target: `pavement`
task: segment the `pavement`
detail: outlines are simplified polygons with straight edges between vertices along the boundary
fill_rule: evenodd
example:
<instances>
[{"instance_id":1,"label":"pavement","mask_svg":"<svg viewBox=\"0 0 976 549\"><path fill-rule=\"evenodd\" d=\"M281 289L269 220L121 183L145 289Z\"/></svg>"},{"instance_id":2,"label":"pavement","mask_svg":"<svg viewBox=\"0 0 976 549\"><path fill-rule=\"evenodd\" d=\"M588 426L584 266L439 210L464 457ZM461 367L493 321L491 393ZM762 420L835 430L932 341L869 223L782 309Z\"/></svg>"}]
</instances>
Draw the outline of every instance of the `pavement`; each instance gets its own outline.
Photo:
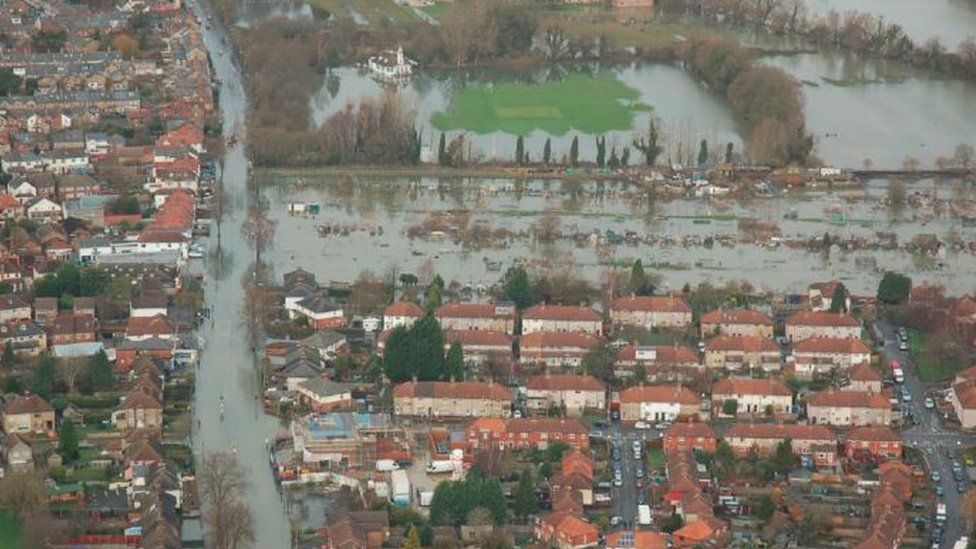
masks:
<instances>
[{"instance_id":1,"label":"pavement","mask_svg":"<svg viewBox=\"0 0 976 549\"><path fill-rule=\"evenodd\" d=\"M908 352L900 351L896 327L880 320L877 325L884 337L884 352L889 359L896 359L902 364L905 375L905 384L912 396L912 402L901 404L905 411L912 410L918 420L917 424L903 431L902 436L907 446L915 447L922 453L929 473L936 470L940 473L944 494L938 501L946 504L948 515L940 547L951 547L961 536L966 535L960 509L963 494L957 491L956 482L952 475L952 460L963 462L957 451L976 444L976 436L943 425L939 411L924 408L924 399L930 395L935 399L934 392L941 388L941 384L926 384L919 379L914 361ZM970 479L964 475L963 480L967 489L971 487Z\"/></svg>"}]
</instances>

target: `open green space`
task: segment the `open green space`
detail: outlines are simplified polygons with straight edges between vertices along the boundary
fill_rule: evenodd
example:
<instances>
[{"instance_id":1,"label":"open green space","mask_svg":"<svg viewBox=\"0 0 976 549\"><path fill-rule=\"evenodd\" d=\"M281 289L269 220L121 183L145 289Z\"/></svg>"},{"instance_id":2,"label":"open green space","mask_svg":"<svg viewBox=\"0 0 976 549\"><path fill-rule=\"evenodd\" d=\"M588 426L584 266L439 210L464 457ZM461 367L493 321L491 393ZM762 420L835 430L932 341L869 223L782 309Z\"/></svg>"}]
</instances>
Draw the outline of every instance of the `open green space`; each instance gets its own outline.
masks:
<instances>
[{"instance_id":1,"label":"open green space","mask_svg":"<svg viewBox=\"0 0 976 549\"><path fill-rule=\"evenodd\" d=\"M499 131L515 135L525 135L537 129L558 136L573 130L588 134L597 134L613 130L627 130L631 128L633 117L639 112L647 111L651 108L639 100L640 94L608 72L594 77L575 73L561 81L537 85L513 83L490 84L467 87L455 97L450 112L438 112L433 115L432 122L438 130L465 130L481 134Z\"/></svg>"},{"instance_id":2,"label":"open green space","mask_svg":"<svg viewBox=\"0 0 976 549\"><path fill-rule=\"evenodd\" d=\"M929 358L924 353L926 343L924 334L915 330L908 330L908 342L910 351L915 359L919 379L924 382L930 383L946 381L952 378L960 371L967 367L968 363L962 360L946 360L942 361Z\"/></svg>"},{"instance_id":3,"label":"open green space","mask_svg":"<svg viewBox=\"0 0 976 549\"><path fill-rule=\"evenodd\" d=\"M14 549L21 546L21 522L8 510L4 509L0 511L0 549Z\"/></svg>"},{"instance_id":4,"label":"open green space","mask_svg":"<svg viewBox=\"0 0 976 549\"><path fill-rule=\"evenodd\" d=\"M437 2L433 4L419 8L422 11L434 19L441 20L446 16L449 11L455 4L452 2Z\"/></svg>"}]
</instances>

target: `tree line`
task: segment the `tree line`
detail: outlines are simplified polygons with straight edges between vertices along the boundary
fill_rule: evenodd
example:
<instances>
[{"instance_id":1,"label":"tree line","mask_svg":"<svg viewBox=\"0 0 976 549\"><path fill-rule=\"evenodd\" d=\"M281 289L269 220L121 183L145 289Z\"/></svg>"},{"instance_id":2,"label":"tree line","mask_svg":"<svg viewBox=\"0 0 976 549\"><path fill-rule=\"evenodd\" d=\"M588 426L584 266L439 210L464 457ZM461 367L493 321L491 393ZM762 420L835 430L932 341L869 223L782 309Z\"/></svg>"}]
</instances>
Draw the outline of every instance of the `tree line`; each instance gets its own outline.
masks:
<instances>
[{"instance_id":1,"label":"tree line","mask_svg":"<svg viewBox=\"0 0 976 549\"><path fill-rule=\"evenodd\" d=\"M798 36L819 47L840 49L905 62L919 67L942 72L959 78L976 79L976 38L971 36L960 42L953 53L937 36L919 44L911 39L900 25L886 22L883 17L851 10L842 14L835 10L821 16L808 14L807 5L801 0L666 0L661 4L665 11L691 13L708 18L756 28L776 34Z\"/></svg>"},{"instance_id":2,"label":"tree line","mask_svg":"<svg viewBox=\"0 0 976 549\"><path fill-rule=\"evenodd\" d=\"M814 146L813 137L806 130L803 98L798 81L779 68L762 66L756 63L754 55L729 38L708 36L696 36L685 42L679 54L691 71L715 92L724 95L736 116L750 130L745 154L753 161L765 165L805 164Z\"/></svg>"}]
</instances>

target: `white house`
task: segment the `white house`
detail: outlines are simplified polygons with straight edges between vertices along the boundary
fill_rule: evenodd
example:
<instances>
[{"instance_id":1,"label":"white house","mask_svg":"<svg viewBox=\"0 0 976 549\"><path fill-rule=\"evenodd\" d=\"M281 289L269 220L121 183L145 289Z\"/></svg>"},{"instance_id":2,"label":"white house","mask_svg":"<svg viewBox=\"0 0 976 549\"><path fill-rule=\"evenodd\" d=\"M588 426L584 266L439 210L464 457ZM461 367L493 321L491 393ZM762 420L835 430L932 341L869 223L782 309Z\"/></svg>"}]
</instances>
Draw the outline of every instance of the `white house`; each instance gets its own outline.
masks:
<instances>
[{"instance_id":1,"label":"white house","mask_svg":"<svg viewBox=\"0 0 976 549\"><path fill-rule=\"evenodd\" d=\"M39 219L60 220L63 216L63 209L61 205L53 201L46 198L40 198L32 201L27 207L27 217L30 219Z\"/></svg>"},{"instance_id":2,"label":"white house","mask_svg":"<svg viewBox=\"0 0 976 549\"><path fill-rule=\"evenodd\" d=\"M36 198L38 193L36 186L35 186L25 179L14 180L10 182L7 187L8 193L24 206Z\"/></svg>"}]
</instances>

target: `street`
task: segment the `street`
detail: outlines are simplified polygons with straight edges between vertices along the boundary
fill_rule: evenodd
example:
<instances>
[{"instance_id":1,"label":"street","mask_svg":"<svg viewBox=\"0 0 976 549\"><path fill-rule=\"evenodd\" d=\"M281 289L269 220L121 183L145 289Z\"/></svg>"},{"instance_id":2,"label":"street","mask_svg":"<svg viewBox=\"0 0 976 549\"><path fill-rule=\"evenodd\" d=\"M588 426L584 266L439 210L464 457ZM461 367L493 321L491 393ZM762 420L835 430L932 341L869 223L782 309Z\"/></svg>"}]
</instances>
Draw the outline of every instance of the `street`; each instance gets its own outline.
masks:
<instances>
[{"instance_id":1,"label":"street","mask_svg":"<svg viewBox=\"0 0 976 549\"><path fill-rule=\"evenodd\" d=\"M213 311L214 322L200 329L201 339L207 343L202 350L196 385L194 448L198 463L206 452L234 451L240 463L248 472L247 501L252 513L256 547L284 547L288 545L289 531L285 508L269 469L266 442L274 437L279 425L275 418L265 415L260 408L261 387L243 324L242 305L245 298L241 281L255 254L243 237L242 226L246 215L248 163L244 148L246 104L240 73L228 55L215 54L223 49L223 28L215 19L210 27L203 29L204 39L217 76L222 82L219 99L225 137L236 131L238 144L227 149L221 165L221 176L232 203L221 221L219 248L216 237L210 238L206 273L205 302ZM205 19L208 12L201 3L194 8ZM221 400L226 413L220 414Z\"/></svg>"},{"instance_id":2,"label":"street","mask_svg":"<svg viewBox=\"0 0 976 549\"><path fill-rule=\"evenodd\" d=\"M908 352L900 351L896 327L880 320L877 325L884 335L884 350L887 357L898 360L902 364L905 375L905 385L909 390L913 400L909 403L900 403L906 413L911 409L918 420L918 424L901 432L906 445L914 447L921 451L929 468L929 475L933 471L939 472L945 493L938 501L946 504L948 514L941 545L943 547L951 547L955 541L965 534L960 514L962 494L957 491L952 469L952 459L947 455L951 452L956 460L962 461L957 450L976 444L976 436L945 428L940 420L938 411L925 408L923 403L927 395L941 386L925 384L919 379L916 368ZM963 478L966 488L970 487L969 478Z\"/></svg>"},{"instance_id":3,"label":"street","mask_svg":"<svg viewBox=\"0 0 976 549\"><path fill-rule=\"evenodd\" d=\"M618 424L613 424L606 429L607 441L612 445L618 445L621 455L622 485L613 487L611 494L613 499L613 515L618 516L630 527L637 525L637 499L639 491L644 491L645 497L650 473L646 466L647 447L645 441L659 439L659 432L655 430L635 430L631 427ZM634 458L633 445L634 440L641 440L643 448L640 461ZM639 490L636 486L637 480L637 467L639 462L644 469L643 488Z\"/></svg>"}]
</instances>

